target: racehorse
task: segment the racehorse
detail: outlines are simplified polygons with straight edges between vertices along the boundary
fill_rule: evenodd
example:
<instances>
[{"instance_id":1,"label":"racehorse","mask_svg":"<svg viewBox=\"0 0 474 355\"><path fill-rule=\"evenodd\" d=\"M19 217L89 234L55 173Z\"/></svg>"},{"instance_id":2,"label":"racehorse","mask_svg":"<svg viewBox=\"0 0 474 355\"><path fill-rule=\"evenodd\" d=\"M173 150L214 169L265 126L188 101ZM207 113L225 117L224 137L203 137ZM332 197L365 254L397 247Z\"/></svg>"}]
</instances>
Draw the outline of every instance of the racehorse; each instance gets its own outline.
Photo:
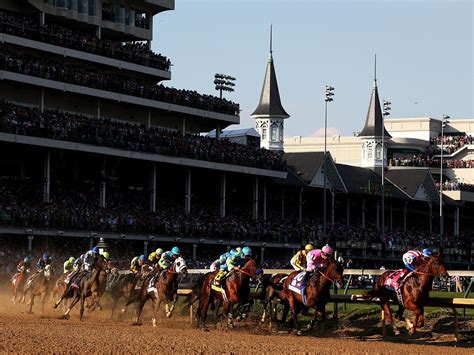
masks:
<instances>
[{"instance_id":1,"label":"racehorse","mask_svg":"<svg viewBox=\"0 0 474 355\"><path fill-rule=\"evenodd\" d=\"M324 308L325 304L329 301L329 288L332 283L336 283L338 287L343 287L343 268L341 264L334 260L332 260L324 270L319 270L313 273L305 288L306 302L303 302L303 297L289 288L294 278L300 274L300 271L295 271L290 274L283 284L283 288L290 307L292 318L297 330L297 335L303 335L297 321L297 315L304 305L309 308L315 308L316 312L307 327L308 330L312 329L315 323L319 311Z\"/></svg>"},{"instance_id":2,"label":"racehorse","mask_svg":"<svg viewBox=\"0 0 474 355\"><path fill-rule=\"evenodd\" d=\"M55 300L58 295L62 295L67 285L66 280L69 274L68 273L64 273L59 276L59 278L54 282L54 286L53 289L51 293L51 297L50 302L54 304Z\"/></svg>"},{"instance_id":3,"label":"racehorse","mask_svg":"<svg viewBox=\"0 0 474 355\"><path fill-rule=\"evenodd\" d=\"M249 296L250 292L250 279L262 273L261 267L255 259L250 259L239 269L236 268L227 278L222 286L223 292L219 292L211 287L217 272L211 272L205 275L202 286L200 304L198 310L198 326L205 330L205 321L210 304L216 299L223 303L224 307L224 313L227 317L229 327L233 327L233 320L232 306L239 302L243 305L250 304Z\"/></svg>"},{"instance_id":4,"label":"racehorse","mask_svg":"<svg viewBox=\"0 0 474 355\"><path fill-rule=\"evenodd\" d=\"M403 312L405 308L415 313L415 321L413 324L409 319L405 320L409 328L409 334L414 335L416 328L424 326L424 306L429 298L429 292L432 286L434 276L449 277L446 268L439 255L433 255L430 257L415 264L415 271L405 277L405 281L400 288L401 293L402 305L399 301L395 291L384 286L387 278L393 271L385 271L374 284L373 289L364 295L364 299L369 300L377 296L380 300L382 309L385 311L385 315L391 324L395 335L401 334L393 322L390 306L390 299L400 305L395 317L404 321Z\"/></svg>"},{"instance_id":5,"label":"racehorse","mask_svg":"<svg viewBox=\"0 0 474 355\"><path fill-rule=\"evenodd\" d=\"M136 307L136 315L134 319L133 325L140 325L140 317L142 313L144 305L148 299L152 299L154 308L152 322L153 326L156 327L158 311L162 302L166 299L165 309L167 318L171 317L174 308L178 297L178 283L177 279L180 274L186 277L187 273L187 267L183 257L178 257L172 264L171 268L155 274L146 276L137 298L138 303ZM171 301L171 306L168 305Z\"/></svg>"},{"instance_id":6,"label":"racehorse","mask_svg":"<svg viewBox=\"0 0 474 355\"><path fill-rule=\"evenodd\" d=\"M115 273L115 275L113 270L112 273L108 275L108 280L106 281L110 283L109 289L113 300L111 318L113 318L118 302L121 297L125 297L125 304L121 312L122 314L126 312L127 307L132 303L135 302L137 293L135 290L135 286L137 285L138 277L134 273L130 272L122 274Z\"/></svg>"},{"instance_id":7,"label":"racehorse","mask_svg":"<svg viewBox=\"0 0 474 355\"><path fill-rule=\"evenodd\" d=\"M20 270L13 275L10 280L12 284L12 301L15 305L18 293L20 293L22 297L23 295L23 291L25 282L27 278L27 270L25 266L21 266Z\"/></svg>"},{"instance_id":8,"label":"racehorse","mask_svg":"<svg viewBox=\"0 0 474 355\"><path fill-rule=\"evenodd\" d=\"M280 302L284 307L282 318L283 323L285 321L289 308L285 293L283 289L283 284L286 279L289 275L282 273L278 273L280 274L271 275L270 279L264 278L263 285L262 293L260 297L262 299L263 297L263 313L261 319L261 323L265 322L266 318L266 311L268 306L270 305L269 312L270 321L277 321L277 305L272 302L276 298L280 300Z\"/></svg>"},{"instance_id":9,"label":"racehorse","mask_svg":"<svg viewBox=\"0 0 474 355\"><path fill-rule=\"evenodd\" d=\"M84 307L85 299L93 295L94 290L100 287L99 282L99 274L104 271L109 271L109 266L107 260L100 254L96 259L95 266L92 272L83 271L73 276L73 277L67 286L60 299L54 304L53 308L57 308L63 299L68 298L72 295L73 299L70 305L62 317L68 318L71 310L79 300L81 301L80 308L80 319L83 320Z\"/></svg>"},{"instance_id":10,"label":"racehorse","mask_svg":"<svg viewBox=\"0 0 474 355\"><path fill-rule=\"evenodd\" d=\"M45 265L44 269L33 275L29 277L26 282L25 287L23 293L22 304L28 291L30 292L30 299L28 303L29 307L28 313L32 313L32 308L34 304L34 300L36 296L42 296L42 312L44 312L44 306L46 297L49 290L51 277L52 277L52 265Z\"/></svg>"}]
</instances>

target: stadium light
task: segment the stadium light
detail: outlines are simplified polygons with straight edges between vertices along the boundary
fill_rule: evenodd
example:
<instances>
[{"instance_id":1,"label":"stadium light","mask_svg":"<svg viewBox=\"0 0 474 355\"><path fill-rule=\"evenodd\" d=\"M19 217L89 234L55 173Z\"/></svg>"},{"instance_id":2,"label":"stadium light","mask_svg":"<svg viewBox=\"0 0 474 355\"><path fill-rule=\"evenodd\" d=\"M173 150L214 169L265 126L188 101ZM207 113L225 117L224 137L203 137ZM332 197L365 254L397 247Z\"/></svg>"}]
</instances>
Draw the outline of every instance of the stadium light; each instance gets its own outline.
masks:
<instances>
[{"instance_id":1,"label":"stadium light","mask_svg":"<svg viewBox=\"0 0 474 355\"><path fill-rule=\"evenodd\" d=\"M443 218L443 203L442 199L443 193L443 150L444 130L449 122L449 120L450 116L445 114L443 116L441 127L441 146L440 169L440 178L439 197L439 201L440 209L439 213L440 219L440 247L443 248L444 221Z\"/></svg>"},{"instance_id":2,"label":"stadium light","mask_svg":"<svg viewBox=\"0 0 474 355\"><path fill-rule=\"evenodd\" d=\"M324 147L323 170L323 182L324 186L323 191L323 236L326 243L327 241L327 204L326 199L327 201L326 192L326 167L324 166L327 150L327 119L328 103L333 101L334 91L334 87L327 85L325 87L325 111L324 134Z\"/></svg>"},{"instance_id":3,"label":"stadium light","mask_svg":"<svg viewBox=\"0 0 474 355\"><path fill-rule=\"evenodd\" d=\"M214 81L215 87L216 90L220 91L220 97L222 100L222 91L226 91L231 92L235 91L234 86L235 88L235 84L236 78L233 77L228 75L216 73L214 77Z\"/></svg>"},{"instance_id":4,"label":"stadium light","mask_svg":"<svg viewBox=\"0 0 474 355\"><path fill-rule=\"evenodd\" d=\"M382 145L382 158L381 181L381 213L382 211L381 218L381 238L382 244L385 239L385 191L384 187L385 171L385 147L384 132L385 134L384 121L385 117L390 115L391 105L391 102L383 100L383 104L382 125L381 129Z\"/></svg>"}]
</instances>

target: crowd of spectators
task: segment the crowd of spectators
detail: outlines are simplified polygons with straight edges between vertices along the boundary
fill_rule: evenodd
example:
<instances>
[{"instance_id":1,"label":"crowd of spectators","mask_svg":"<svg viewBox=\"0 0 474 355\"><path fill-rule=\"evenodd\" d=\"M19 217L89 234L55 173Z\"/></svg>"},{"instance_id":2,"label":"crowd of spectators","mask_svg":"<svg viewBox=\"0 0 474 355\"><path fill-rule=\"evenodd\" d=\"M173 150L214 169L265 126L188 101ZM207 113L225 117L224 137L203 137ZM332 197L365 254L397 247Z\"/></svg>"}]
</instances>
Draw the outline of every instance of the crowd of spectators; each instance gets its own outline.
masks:
<instances>
[{"instance_id":1,"label":"crowd of spectators","mask_svg":"<svg viewBox=\"0 0 474 355\"><path fill-rule=\"evenodd\" d=\"M462 147L467 144L474 144L474 138L470 135L454 135L446 134L442 136L444 137L439 136L431 138L430 141L430 152L433 156L433 154L440 154L441 150L441 144L443 144L443 149L444 153L449 154L453 153Z\"/></svg>"},{"instance_id":2,"label":"crowd of spectators","mask_svg":"<svg viewBox=\"0 0 474 355\"><path fill-rule=\"evenodd\" d=\"M210 95L201 94L196 91L170 88L160 84L148 84L141 80L111 73L98 69L89 69L83 66L71 65L56 61L11 51L3 48L0 54L0 70L4 70L61 82L124 94L154 100L215 112L233 115L239 115L239 105L233 102Z\"/></svg>"},{"instance_id":3,"label":"crowd of spectators","mask_svg":"<svg viewBox=\"0 0 474 355\"><path fill-rule=\"evenodd\" d=\"M147 44L143 42L123 42L106 39L99 39L95 34L67 27L63 25L55 23L47 23L43 26L40 25L38 16L28 16L21 14L4 10L0 10L0 32L3 33L72 49L134 63L159 69L169 71L171 64L169 59L162 55L155 53L149 49Z\"/></svg>"},{"instance_id":4,"label":"crowd of spectators","mask_svg":"<svg viewBox=\"0 0 474 355\"><path fill-rule=\"evenodd\" d=\"M414 154L416 155L404 156L397 156L389 159L389 166L400 166L421 167L440 168L440 159L434 159L430 156L426 154ZM459 159L443 159L443 168L474 168L474 160L470 159L463 160Z\"/></svg>"},{"instance_id":5,"label":"crowd of spectators","mask_svg":"<svg viewBox=\"0 0 474 355\"><path fill-rule=\"evenodd\" d=\"M143 125L134 124L123 121L103 119L53 110L46 110L42 113L37 109L0 101L0 131L9 133L76 142L158 154L177 156L195 159L276 170L285 170L286 166L281 153L247 145L243 145L226 140L190 134L184 135L180 132L153 127L147 128Z\"/></svg>"},{"instance_id":6,"label":"crowd of spectators","mask_svg":"<svg viewBox=\"0 0 474 355\"><path fill-rule=\"evenodd\" d=\"M456 180L450 180L452 181L447 181L443 182L443 190L454 191L459 191L474 192L474 185L470 184L463 183ZM437 183L437 186L439 190L439 183Z\"/></svg>"}]
</instances>

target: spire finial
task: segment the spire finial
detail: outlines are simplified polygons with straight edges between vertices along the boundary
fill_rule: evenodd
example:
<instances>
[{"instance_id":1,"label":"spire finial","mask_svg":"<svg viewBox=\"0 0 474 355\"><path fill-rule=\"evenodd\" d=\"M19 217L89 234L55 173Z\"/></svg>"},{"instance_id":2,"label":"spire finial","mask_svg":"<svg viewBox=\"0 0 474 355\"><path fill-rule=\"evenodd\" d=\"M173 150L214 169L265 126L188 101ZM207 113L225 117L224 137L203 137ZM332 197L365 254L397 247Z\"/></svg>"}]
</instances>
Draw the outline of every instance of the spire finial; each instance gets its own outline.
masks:
<instances>
[{"instance_id":1,"label":"spire finial","mask_svg":"<svg viewBox=\"0 0 474 355\"><path fill-rule=\"evenodd\" d=\"M374 68L374 86L376 89L377 85L377 57L375 53Z\"/></svg>"},{"instance_id":2,"label":"spire finial","mask_svg":"<svg viewBox=\"0 0 474 355\"><path fill-rule=\"evenodd\" d=\"M272 57L272 51L273 53L272 46L272 25L271 23L270 32L270 57Z\"/></svg>"}]
</instances>

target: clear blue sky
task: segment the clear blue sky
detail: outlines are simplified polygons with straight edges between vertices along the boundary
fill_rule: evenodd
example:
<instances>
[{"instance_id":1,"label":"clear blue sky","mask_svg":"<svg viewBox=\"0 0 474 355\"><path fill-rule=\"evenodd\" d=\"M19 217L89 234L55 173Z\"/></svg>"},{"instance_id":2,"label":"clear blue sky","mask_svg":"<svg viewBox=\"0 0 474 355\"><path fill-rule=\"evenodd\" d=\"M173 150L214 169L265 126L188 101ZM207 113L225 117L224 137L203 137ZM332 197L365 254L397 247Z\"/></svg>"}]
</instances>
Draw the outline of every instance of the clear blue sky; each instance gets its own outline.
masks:
<instances>
[{"instance_id":1,"label":"clear blue sky","mask_svg":"<svg viewBox=\"0 0 474 355\"><path fill-rule=\"evenodd\" d=\"M361 130L365 121L373 77L374 54L377 53L377 72L380 98L392 101L392 117L407 117L428 116L439 118L446 112L453 118L474 118L474 70L474 6L472 0L429 0L395 1L383 0L361 1L339 0L176 0L176 10L163 13L155 17L153 49L169 57L173 64L172 79L166 85L217 95L212 82L215 73L229 74L237 78L236 91L224 96L241 104L241 124L232 128L253 127L254 122L249 116L258 104L269 48L269 27L273 23L273 45L275 65L282 103L291 118L286 120L285 136L301 135L309 136L323 126L324 104L324 86L329 83L335 87L335 101L330 104L328 126L337 128L344 136Z\"/></svg>"}]
</instances>

